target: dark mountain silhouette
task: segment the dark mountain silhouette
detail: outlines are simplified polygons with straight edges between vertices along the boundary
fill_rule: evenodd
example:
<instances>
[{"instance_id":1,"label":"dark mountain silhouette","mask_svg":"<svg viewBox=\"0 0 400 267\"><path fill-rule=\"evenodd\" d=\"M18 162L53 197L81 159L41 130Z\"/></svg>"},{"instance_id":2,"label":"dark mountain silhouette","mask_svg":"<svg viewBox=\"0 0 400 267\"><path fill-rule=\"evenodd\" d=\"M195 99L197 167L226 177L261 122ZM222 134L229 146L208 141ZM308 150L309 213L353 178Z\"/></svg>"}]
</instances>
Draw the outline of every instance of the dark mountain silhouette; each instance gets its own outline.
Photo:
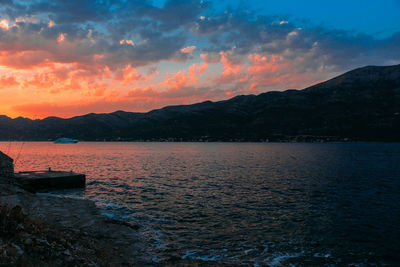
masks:
<instances>
[{"instance_id":1,"label":"dark mountain silhouette","mask_svg":"<svg viewBox=\"0 0 400 267\"><path fill-rule=\"evenodd\" d=\"M193 140L225 141L296 140L337 140L400 141L400 65L383 67L369 66L353 70L330 80L302 90L289 90L282 92L270 92L257 95L238 96L228 100L216 102L208 101L191 105L171 106L145 113L137 113L118 111L108 114L89 114L66 119L51 117L40 120L21 118L12 119L6 116L0 116L0 140L44 140L67 137L83 140Z\"/></svg>"}]
</instances>

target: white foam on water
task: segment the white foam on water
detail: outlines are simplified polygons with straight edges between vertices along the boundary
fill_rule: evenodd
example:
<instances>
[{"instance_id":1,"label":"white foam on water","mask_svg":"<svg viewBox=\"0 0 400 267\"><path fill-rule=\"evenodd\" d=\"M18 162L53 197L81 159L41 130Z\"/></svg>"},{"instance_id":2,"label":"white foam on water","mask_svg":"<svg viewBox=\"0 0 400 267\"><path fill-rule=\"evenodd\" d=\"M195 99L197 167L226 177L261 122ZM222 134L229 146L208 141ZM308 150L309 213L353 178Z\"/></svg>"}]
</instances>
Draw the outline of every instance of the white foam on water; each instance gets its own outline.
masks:
<instances>
[{"instance_id":1,"label":"white foam on water","mask_svg":"<svg viewBox=\"0 0 400 267\"><path fill-rule=\"evenodd\" d=\"M251 249L245 250L244 252L246 255L253 254L257 252L258 252L258 250L253 248Z\"/></svg>"},{"instance_id":2,"label":"white foam on water","mask_svg":"<svg viewBox=\"0 0 400 267\"><path fill-rule=\"evenodd\" d=\"M269 260L271 257L265 260L264 263L268 265L269 266L282 266L281 262L288 259L293 258L299 257L302 256L302 253L297 253L293 254L287 254L276 256L272 256L272 260Z\"/></svg>"},{"instance_id":3,"label":"white foam on water","mask_svg":"<svg viewBox=\"0 0 400 267\"><path fill-rule=\"evenodd\" d=\"M187 250L189 251L185 251L183 257L182 255L182 259L195 259L203 261L216 261L218 256L212 255L205 255L199 256L201 255L195 255L199 252L201 252L201 250Z\"/></svg>"},{"instance_id":4,"label":"white foam on water","mask_svg":"<svg viewBox=\"0 0 400 267\"><path fill-rule=\"evenodd\" d=\"M332 257L332 255L328 253L324 254L320 253L316 253L312 256L322 258L328 258Z\"/></svg>"},{"instance_id":5,"label":"white foam on water","mask_svg":"<svg viewBox=\"0 0 400 267\"><path fill-rule=\"evenodd\" d=\"M195 258L203 261L214 261L216 260L216 256L211 256L211 255L209 256L202 256Z\"/></svg>"},{"instance_id":6,"label":"white foam on water","mask_svg":"<svg viewBox=\"0 0 400 267\"><path fill-rule=\"evenodd\" d=\"M192 259L197 252L200 252L200 250L187 250L189 251L185 251L183 257L182 255L182 259Z\"/></svg>"},{"instance_id":7,"label":"white foam on water","mask_svg":"<svg viewBox=\"0 0 400 267\"><path fill-rule=\"evenodd\" d=\"M107 217L111 219L114 219L115 217L115 215L111 213L104 212L103 214Z\"/></svg>"},{"instance_id":8,"label":"white foam on water","mask_svg":"<svg viewBox=\"0 0 400 267\"><path fill-rule=\"evenodd\" d=\"M36 193L37 196L47 196L61 198L65 198L65 196L57 194L49 193Z\"/></svg>"}]
</instances>

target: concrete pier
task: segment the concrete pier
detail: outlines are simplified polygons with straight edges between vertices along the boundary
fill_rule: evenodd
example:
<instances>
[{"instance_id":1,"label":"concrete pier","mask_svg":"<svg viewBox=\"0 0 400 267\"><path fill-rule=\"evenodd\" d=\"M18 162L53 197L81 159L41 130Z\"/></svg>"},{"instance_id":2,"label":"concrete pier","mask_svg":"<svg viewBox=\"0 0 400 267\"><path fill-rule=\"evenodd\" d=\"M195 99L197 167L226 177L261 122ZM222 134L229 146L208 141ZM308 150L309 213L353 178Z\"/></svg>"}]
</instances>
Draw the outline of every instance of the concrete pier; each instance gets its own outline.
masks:
<instances>
[{"instance_id":1,"label":"concrete pier","mask_svg":"<svg viewBox=\"0 0 400 267\"><path fill-rule=\"evenodd\" d=\"M57 189L78 188L85 187L86 181L86 177L84 174L80 174L72 172L58 171L50 171L30 171L15 173L14 177L17 182L25 189L29 191L34 192L47 189Z\"/></svg>"}]
</instances>

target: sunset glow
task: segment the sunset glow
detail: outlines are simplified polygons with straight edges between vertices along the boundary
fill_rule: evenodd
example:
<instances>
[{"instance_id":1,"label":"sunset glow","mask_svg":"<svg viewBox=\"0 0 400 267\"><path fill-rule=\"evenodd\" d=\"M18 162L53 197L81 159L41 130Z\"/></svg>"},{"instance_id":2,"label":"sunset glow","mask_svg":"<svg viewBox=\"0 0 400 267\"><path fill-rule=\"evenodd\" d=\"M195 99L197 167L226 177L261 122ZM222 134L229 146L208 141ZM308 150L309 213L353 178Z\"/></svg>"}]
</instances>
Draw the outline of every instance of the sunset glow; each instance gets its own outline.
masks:
<instances>
[{"instance_id":1,"label":"sunset glow","mask_svg":"<svg viewBox=\"0 0 400 267\"><path fill-rule=\"evenodd\" d=\"M49 116L69 117L94 112L99 113L121 110L142 112L172 104L188 104L208 100L221 100L243 94L257 94L273 90L300 89L319 81L323 81L351 68L367 65L399 64L400 52L399 24L392 26L390 32L378 36L356 25L352 28L345 28L340 22L322 21L316 17L303 17L290 10L285 13L282 7L270 5L277 11L254 10L265 1L255 1L253 6L234 1L229 5L203 1L169 1L104 1L52 1L47 4L22 1L11 1L0 4L0 113L12 117L22 116L32 118L41 118ZM392 15L389 11L386 21L381 19L379 28L386 29ZM386 1L396 8L400 8L397 1ZM380 16L381 9L370 6ZM364 17L354 17L354 21L368 19ZM303 21L308 18L312 23Z\"/></svg>"}]
</instances>

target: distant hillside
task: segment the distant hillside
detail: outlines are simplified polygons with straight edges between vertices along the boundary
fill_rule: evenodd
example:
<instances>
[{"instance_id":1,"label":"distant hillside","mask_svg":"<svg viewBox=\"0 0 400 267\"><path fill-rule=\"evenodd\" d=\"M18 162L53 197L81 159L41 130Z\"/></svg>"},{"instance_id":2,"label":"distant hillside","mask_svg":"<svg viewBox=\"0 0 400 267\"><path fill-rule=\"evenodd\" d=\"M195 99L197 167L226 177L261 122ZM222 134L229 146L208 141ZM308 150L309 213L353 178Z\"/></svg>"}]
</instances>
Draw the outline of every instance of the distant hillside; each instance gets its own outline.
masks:
<instances>
[{"instance_id":1,"label":"distant hillside","mask_svg":"<svg viewBox=\"0 0 400 267\"><path fill-rule=\"evenodd\" d=\"M33 120L22 118L11 119L6 116L0 116L0 140L52 140L59 137L68 137L83 140L177 140L187 141L191 140L226 141L258 141L262 140L279 141L297 140L301 141L330 140L400 141L400 65L382 67L370 66L356 69L327 81L302 90L289 90L282 92L270 92L257 95L238 96L228 100L216 102L208 101L191 105L171 106L145 113L135 113L120 111L108 114L89 114L66 119L51 117L40 120Z\"/></svg>"}]
</instances>

